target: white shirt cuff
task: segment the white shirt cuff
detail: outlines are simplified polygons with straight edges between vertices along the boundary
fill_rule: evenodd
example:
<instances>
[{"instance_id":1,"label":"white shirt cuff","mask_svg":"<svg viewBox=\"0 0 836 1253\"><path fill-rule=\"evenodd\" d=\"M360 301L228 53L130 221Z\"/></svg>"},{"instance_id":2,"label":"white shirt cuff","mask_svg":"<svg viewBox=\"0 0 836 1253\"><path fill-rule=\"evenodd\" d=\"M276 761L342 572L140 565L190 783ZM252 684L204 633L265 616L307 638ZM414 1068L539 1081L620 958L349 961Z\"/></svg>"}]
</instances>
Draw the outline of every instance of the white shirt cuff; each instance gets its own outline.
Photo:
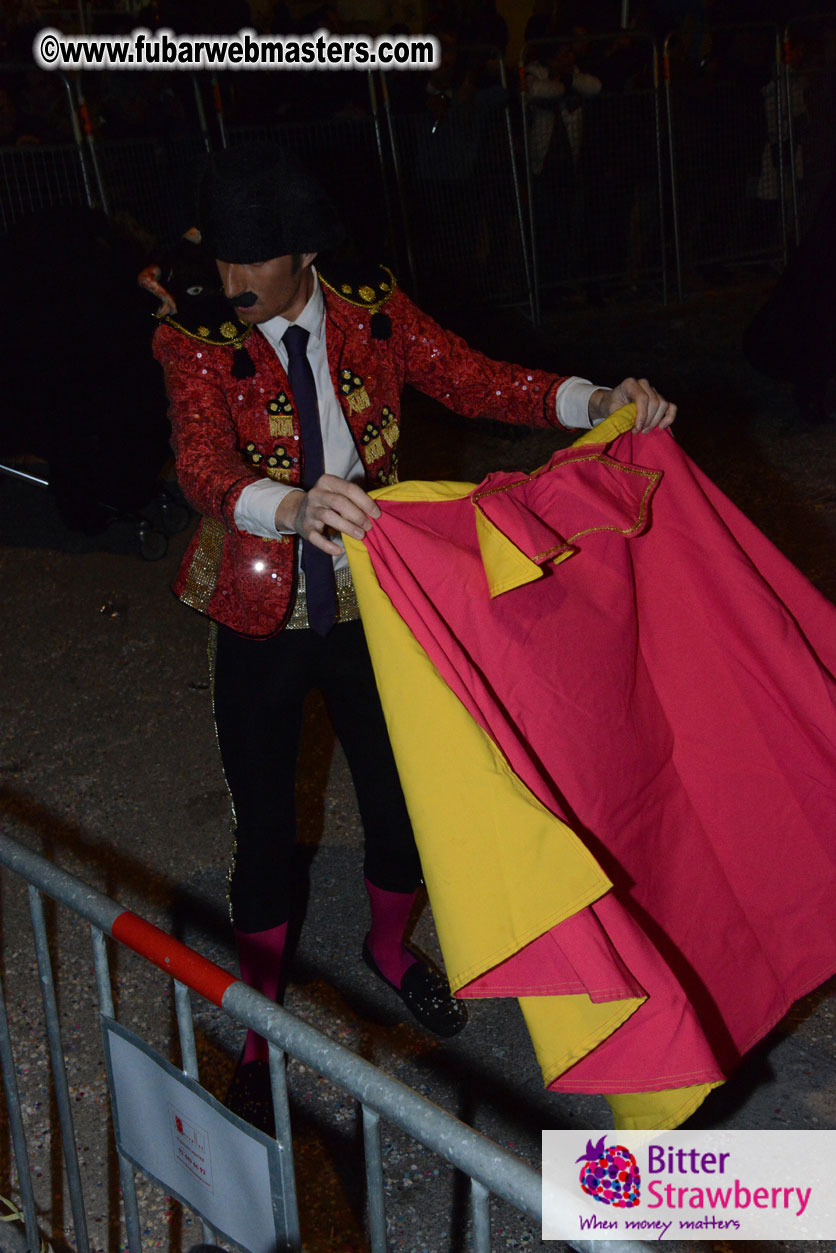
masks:
<instances>
[{"instance_id":1,"label":"white shirt cuff","mask_svg":"<svg viewBox=\"0 0 836 1253\"><path fill-rule=\"evenodd\" d=\"M589 401L593 393L602 389L588 380L577 376L571 376L560 385L556 394L556 409L558 421L565 427L575 429L591 429L594 424L589 417Z\"/></svg>"},{"instance_id":2,"label":"white shirt cuff","mask_svg":"<svg viewBox=\"0 0 836 1253\"><path fill-rule=\"evenodd\" d=\"M288 492L300 489L265 478L255 483L249 484L241 492L234 509L234 523L239 529L260 537L274 539L281 534L293 534L292 529L278 531L275 526L275 511Z\"/></svg>"}]
</instances>

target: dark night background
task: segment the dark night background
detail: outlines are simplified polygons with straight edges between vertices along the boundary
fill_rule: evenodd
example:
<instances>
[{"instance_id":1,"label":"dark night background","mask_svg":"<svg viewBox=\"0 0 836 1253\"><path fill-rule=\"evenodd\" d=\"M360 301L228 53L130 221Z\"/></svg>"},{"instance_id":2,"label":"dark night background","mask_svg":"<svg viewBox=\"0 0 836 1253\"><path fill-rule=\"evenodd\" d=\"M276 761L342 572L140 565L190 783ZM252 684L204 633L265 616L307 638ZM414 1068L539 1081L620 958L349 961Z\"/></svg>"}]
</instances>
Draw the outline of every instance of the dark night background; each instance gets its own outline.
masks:
<instances>
[{"instance_id":1,"label":"dark night background","mask_svg":"<svg viewBox=\"0 0 836 1253\"><path fill-rule=\"evenodd\" d=\"M64 86L31 66L31 33L47 23L77 30L77 14L7 3L0 18L0 268L5 280L0 329L0 462L50 480L51 490L0 473L0 580L3 720L0 729L0 820L8 833L223 964L235 966L224 897L230 821L208 698L205 622L175 602L168 589L190 534L169 463L163 401L149 348L156 300L135 285L140 267L167 259L194 217L194 182L207 148L270 134L315 167L347 211L353 246L331 266L387 261L418 301L490 354L612 383L628 374L645 375L680 407L675 434L684 448L831 600L836 600L836 427L833 212L836 3L803 3L666 0L630 5L631 27L618 35L622 5L595 0L498 6L487 0L421 6L411 0L332 6L161 1L132 14L94 10L97 33L167 25L182 33L236 31L435 31L445 52L438 70L369 77L359 73L219 74L217 99L209 75L86 73L80 79L93 139L76 148ZM514 1005L479 1002L463 1035L444 1045L401 1023L358 960L363 918L359 821L344 760L315 701L311 706L300 786L300 867L314 887L286 1002L291 1010L538 1166L541 1126L593 1127L608 1115L598 1098L547 1097ZM767 1129L836 1127L832 985L802 1002L704 1110L708 1125ZM50 914L94 1249L119 1249L118 1197L86 929L58 910ZM352 1102L295 1063L289 1070L306 1250L364 1248L362 1182ZM0 953L43 1230L60 1249L68 1220L23 887L4 873ZM415 393L406 398L401 476L479 480L490 471L542 465L558 437L454 418ZM439 1160L388 1128L383 1139L392 1250L464 1248L466 1197ZM120 1018L168 1055L174 1030L165 986L123 950L114 964ZM201 1008L197 1023L202 1082L222 1098L242 1034L213 1009ZM179 1253L199 1240L193 1221L150 1184L141 1187L146 1242ZM494 1248L544 1248L521 1217L495 1206ZM10 1144L0 1102L0 1195L13 1192ZM414 934L430 953L438 947L426 909ZM667 72L655 79L653 52L667 37ZM504 85L495 48L506 49Z\"/></svg>"}]
</instances>

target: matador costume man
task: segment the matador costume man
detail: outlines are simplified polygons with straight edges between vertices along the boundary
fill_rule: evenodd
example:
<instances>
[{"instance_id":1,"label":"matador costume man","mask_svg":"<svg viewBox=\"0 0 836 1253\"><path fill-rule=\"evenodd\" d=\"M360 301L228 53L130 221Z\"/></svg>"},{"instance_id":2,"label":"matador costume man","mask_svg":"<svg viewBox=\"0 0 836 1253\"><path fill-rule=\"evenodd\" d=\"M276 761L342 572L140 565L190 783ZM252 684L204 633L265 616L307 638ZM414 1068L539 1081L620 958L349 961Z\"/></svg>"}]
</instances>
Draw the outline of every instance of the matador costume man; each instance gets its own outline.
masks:
<instances>
[{"instance_id":1,"label":"matador costume man","mask_svg":"<svg viewBox=\"0 0 836 1253\"><path fill-rule=\"evenodd\" d=\"M397 483L403 387L408 383L466 416L486 416L529 426L588 429L630 400L637 405L637 429L665 429L676 410L644 380L627 379L612 390L592 383L489 359L434 322L409 299L386 267L353 279L337 278L313 262L342 238L339 216L321 188L285 154L267 145L252 145L214 156L202 181L200 203L202 245L216 261L224 294L216 316L192 324L171 309L156 332L154 350L165 371L179 483L202 520L174 585L178 597L214 621L214 708L223 765L235 808L236 840L229 895L243 979L273 998L279 993L294 889L291 862L296 836L294 797L303 699L311 688L320 688L351 768L365 835L364 871L372 921L361 950L370 969L395 991L421 1024L441 1035L453 1035L466 1023L466 1011L441 975L402 942L422 870L381 710L341 535L363 539L381 514L369 491ZM250 1032L239 1069L243 1085L265 1065L265 1043Z\"/></svg>"}]
</instances>

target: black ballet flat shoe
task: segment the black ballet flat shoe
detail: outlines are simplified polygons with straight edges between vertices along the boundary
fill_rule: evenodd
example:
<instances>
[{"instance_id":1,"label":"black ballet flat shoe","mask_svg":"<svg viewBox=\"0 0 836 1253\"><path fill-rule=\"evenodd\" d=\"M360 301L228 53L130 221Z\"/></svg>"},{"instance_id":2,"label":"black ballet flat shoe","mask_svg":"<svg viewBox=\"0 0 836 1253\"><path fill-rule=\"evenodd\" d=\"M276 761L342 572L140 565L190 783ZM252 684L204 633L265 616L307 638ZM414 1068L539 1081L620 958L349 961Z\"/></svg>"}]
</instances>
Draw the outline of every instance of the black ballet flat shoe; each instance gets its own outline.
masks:
<instances>
[{"instance_id":1,"label":"black ballet flat shoe","mask_svg":"<svg viewBox=\"0 0 836 1253\"><path fill-rule=\"evenodd\" d=\"M437 971L418 960L407 970L398 988L380 970L367 944L364 940L362 955L364 961L371 971L398 995L415 1019L424 1027L440 1037L449 1038L461 1031L468 1021L468 1014L465 1005L453 997L446 979Z\"/></svg>"},{"instance_id":2,"label":"black ballet flat shoe","mask_svg":"<svg viewBox=\"0 0 836 1253\"><path fill-rule=\"evenodd\" d=\"M268 1061L257 1059L244 1064L239 1062L230 1084L224 1104L233 1113L270 1137L275 1137L275 1124Z\"/></svg>"}]
</instances>

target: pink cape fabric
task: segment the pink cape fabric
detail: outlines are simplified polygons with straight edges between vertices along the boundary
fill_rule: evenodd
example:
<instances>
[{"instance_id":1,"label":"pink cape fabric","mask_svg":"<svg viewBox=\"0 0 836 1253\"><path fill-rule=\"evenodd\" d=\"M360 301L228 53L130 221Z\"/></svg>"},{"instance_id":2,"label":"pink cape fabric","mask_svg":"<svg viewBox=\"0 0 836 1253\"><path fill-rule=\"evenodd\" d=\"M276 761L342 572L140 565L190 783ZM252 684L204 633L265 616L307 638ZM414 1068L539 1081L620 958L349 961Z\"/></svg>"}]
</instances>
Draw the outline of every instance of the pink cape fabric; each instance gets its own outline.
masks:
<instances>
[{"instance_id":1,"label":"pink cape fabric","mask_svg":"<svg viewBox=\"0 0 836 1253\"><path fill-rule=\"evenodd\" d=\"M466 996L537 995L586 989L593 1001L646 992L647 1002L616 1032L549 1086L566 1091L634 1092L721 1080L796 1000L836 971L836 611L696 467L667 433L654 433L564 450L537 474L491 474L470 497L431 503L380 500L382 516L365 539L379 583L444 679L533 794L580 836L614 883L613 891L463 989ZM476 510L544 569L543 577L490 599L478 544Z\"/></svg>"}]
</instances>

